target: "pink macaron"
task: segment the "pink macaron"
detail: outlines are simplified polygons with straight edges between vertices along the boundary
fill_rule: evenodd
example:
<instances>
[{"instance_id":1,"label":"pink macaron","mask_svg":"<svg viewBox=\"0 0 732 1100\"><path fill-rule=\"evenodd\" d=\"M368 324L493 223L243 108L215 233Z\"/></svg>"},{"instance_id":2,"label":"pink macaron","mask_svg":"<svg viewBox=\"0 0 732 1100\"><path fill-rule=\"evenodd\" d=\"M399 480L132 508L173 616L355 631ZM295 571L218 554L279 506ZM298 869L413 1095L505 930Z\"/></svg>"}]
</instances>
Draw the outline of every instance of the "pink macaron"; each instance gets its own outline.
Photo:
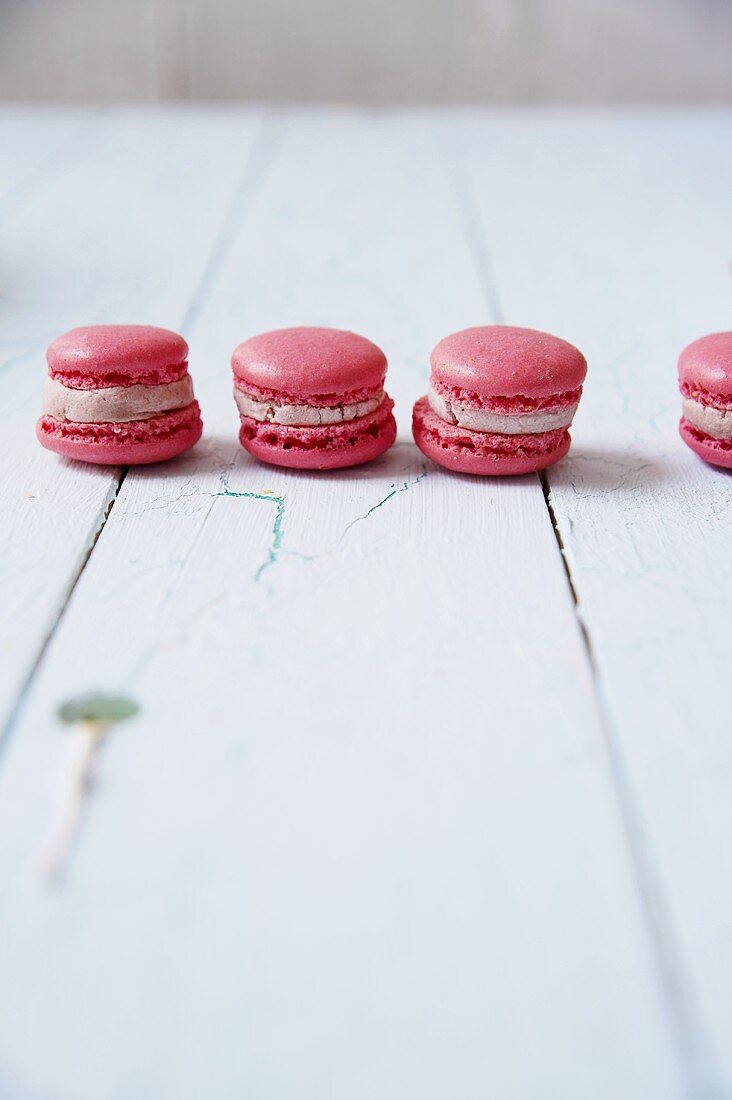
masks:
<instances>
[{"instance_id":1,"label":"pink macaron","mask_svg":"<svg viewBox=\"0 0 732 1100\"><path fill-rule=\"evenodd\" d=\"M330 328L294 327L261 334L243 342L233 352L234 394L241 421L240 442L255 458L272 465L305 469L334 469L364 463L382 454L393 444L396 434L392 400L383 392L387 363L385 355L374 343L354 333Z\"/></svg>"},{"instance_id":2,"label":"pink macaron","mask_svg":"<svg viewBox=\"0 0 732 1100\"><path fill-rule=\"evenodd\" d=\"M466 329L443 339L432 352L429 393L415 403L413 414L413 435L423 453L441 465L458 472L487 475L516 475L540 470L562 459L570 447L569 429L581 395L588 364L580 351L566 341L538 331L506 326L485 326Z\"/></svg>"},{"instance_id":3,"label":"pink macaron","mask_svg":"<svg viewBox=\"0 0 732 1100\"><path fill-rule=\"evenodd\" d=\"M720 332L697 339L682 352L678 364L679 383L682 396L682 416L679 426L681 437L692 450L709 464L732 469L732 332Z\"/></svg>"},{"instance_id":4,"label":"pink macaron","mask_svg":"<svg viewBox=\"0 0 732 1100\"><path fill-rule=\"evenodd\" d=\"M203 434L199 405L195 399L187 362L188 346L182 337L165 329L139 325L98 325L74 329L57 338L47 350L48 374L43 397L43 413L36 427L37 437L44 447L65 457L98 464L115 465L147 464L173 458L193 446Z\"/></svg>"}]
</instances>

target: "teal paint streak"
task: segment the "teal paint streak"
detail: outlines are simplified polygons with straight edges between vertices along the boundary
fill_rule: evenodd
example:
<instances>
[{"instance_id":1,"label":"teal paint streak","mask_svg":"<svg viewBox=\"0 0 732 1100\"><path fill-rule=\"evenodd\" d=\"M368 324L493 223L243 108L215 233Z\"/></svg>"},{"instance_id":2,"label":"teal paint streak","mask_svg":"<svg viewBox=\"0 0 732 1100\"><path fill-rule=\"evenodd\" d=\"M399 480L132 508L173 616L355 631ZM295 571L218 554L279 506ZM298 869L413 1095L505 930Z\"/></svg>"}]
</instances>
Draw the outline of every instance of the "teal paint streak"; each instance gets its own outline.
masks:
<instances>
[{"instance_id":1,"label":"teal paint streak","mask_svg":"<svg viewBox=\"0 0 732 1100\"><path fill-rule=\"evenodd\" d=\"M344 530L340 540L342 540L348 532L354 525L367 519L399 494L404 492L421 482L427 475L425 471L419 475L411 482L404 481L400 484L393 483L388 494L365 513L357 517L348 524Z\"/></svg>"},{"instance_id":2,"label":"teal paint streak","mask_svg":"<svg viewBox=\"0 0 732 1100\"><path fill-rule=\"evenodd\" d=\"M276 510L272 526L272 536L266 559L258 568L254 575L254 583L259 583L267 570L278 563L283 554L305 561L313 561L324 555L307 555L300 552L286 549L283 545L285 532L284 523L286 512L286 500L284 496L249 491L239 492L231 490L227 473L221 473L222 491L212 495L219 497L227 497L237 499L248 499L275 504ZM422 481L428 474L424 471L410 482L392 483L389 492L366 512L349 523L341 536L340 542L354 525L367 519L394 498ZM269 592L274 592L270 587Z\"/></svg>"},{"instance_id":3,"label":"teal paint streak","mask_svg":"<svg viewBox=\"0 0 732 1100\"><path fill-rule=\"evenodd\" d=\"M276 511L272 527L272 540L268 550L267 559L259 566L254 575L254 583L259 583L267 570L277 563L280 555L283 551L282 544L284 536L284 519L286 511L286 502L284 497L273 494L263 494L252 492L236 492L231 490L227 474L222 474L221 479L223 486L223 492L216 493L214 496L256 500L276 505Z\"/></svg>"},{"instance_id":4,"label":"teal paint streak","mask_svg":"<svg viewBox=\"0 0 732 1100\"><path fill-rule=\"evenodd\" d=\"M368 510L360 519L366 519L395 496L398 491L404 491L407 487L406 483L400 488L394 488L379 502Z\"/></svg>"}]
</instances>

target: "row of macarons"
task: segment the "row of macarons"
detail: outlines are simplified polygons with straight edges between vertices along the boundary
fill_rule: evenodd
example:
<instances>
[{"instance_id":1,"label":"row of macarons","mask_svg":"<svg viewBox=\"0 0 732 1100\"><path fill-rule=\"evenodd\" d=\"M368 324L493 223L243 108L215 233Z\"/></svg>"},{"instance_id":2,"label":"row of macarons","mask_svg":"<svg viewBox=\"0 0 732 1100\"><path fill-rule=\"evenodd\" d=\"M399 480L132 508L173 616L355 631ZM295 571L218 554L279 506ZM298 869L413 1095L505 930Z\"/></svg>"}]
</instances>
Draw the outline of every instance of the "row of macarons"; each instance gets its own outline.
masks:
<instances>
[{"instance_id":1,"label":"row of macarons","mask_svg":"<svg viewBox=\"0 0 732 1100\"><path fill-rule=\"evenodd\" d=\"M531 329L504 326L481 326L463 330L442 339L432 351L428 393L416 402L413 413L413 438L422 452L440 465L459 472L483 475L514 475L540 470L560 460L570 448L569 430L581 396L587 369L585 357L575 346L557 337ZM264 333L243 341L233 352L234 396L240 418L240 443L258 460L278 466L305 469L334 469L365 463L386 452L397 438L392 401L385 390L387 357L373 342L352 332L322 327L295 327ZM72 330L57 338L47 350L48 374L37 434L43 446L67 458L107 465L135 465L167 460L185 452L201 438L203 426L188 367L188 346L182 337L166 329L137 325L95 325ZM716 465L732 467L732 332L702 337L684 350L678 363L683 409L681 437L699 456Z\"/></svg>"}]
</instances>

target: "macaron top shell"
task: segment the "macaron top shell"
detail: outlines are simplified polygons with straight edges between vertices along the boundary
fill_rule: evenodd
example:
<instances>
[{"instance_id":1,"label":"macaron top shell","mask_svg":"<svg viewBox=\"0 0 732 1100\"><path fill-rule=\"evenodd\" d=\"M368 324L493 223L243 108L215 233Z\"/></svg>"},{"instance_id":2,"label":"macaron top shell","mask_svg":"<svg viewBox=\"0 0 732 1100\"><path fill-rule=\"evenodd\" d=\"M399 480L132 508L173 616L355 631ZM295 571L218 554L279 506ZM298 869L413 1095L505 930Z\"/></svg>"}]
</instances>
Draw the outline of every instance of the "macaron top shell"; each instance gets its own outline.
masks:
<instances>
[{"instance_id":1,"label":"macaron top shell","mask_svg":"<svg viewBox=\"0 0 732 1100\"><path fill-rule=\"evenodd\" d=\"M445 338L436 345L430 359L433 383L480 396L524 397L537 400L577 390L585 379L587 368L586 359L577 348L560 338L532 329L498 325L468 328Z\"/></svg>"},{"instance_id":2,"label":"macaron top shell","mask_svg":"<svg viewBox=\"0 0 732 1100\"><path fill-rule=\"evenodd\" d=\"M712 397L717 396L728 398L732 397L732 332L719 332L702 337L691 343L681 354L678 364L678 371L682 392L693 394L703 390Z\"/></svg>"},{"instance_id":3,"label":"macaron top shell","mask_svg":"<svg viewBox=\"0 0 732 1100\"><path fill-rule=\"evenodd\" d=\"M237 385L268 397L286 397L294 403L311 403L326 404L328 398L350 397L360 401L383 387L387 364L385 354L368 339L348 331L321 327L292 327L260 334L241 343L232 354L232 367Z\"/></svg>"},{"instance_id":4,"label":"macaron top shell","mask_svg":"<svg viewBox=\"0 0 732 1100\"><path fill-rule=\"evenodd\" d=\"M95 325L73 329L55 339L47 350L49 374L67 387L79 389L137 385L158 385L182 378L187 370L188 345L181 336L167 329L143 325Z\"/></svg>"}]
</instances>

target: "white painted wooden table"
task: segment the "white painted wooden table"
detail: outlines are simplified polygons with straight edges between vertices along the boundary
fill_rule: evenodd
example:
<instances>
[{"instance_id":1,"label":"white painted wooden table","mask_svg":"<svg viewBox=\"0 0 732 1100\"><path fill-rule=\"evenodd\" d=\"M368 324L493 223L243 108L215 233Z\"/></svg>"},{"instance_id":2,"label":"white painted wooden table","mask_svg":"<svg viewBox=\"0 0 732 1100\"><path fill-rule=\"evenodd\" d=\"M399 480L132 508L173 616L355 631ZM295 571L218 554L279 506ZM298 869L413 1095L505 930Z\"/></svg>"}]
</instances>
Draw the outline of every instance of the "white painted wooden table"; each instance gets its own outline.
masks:
<instances>
[{"instance_id":1,"label":"white painted wooden table","mask_svg":"<svg viewBox=\"0 0 732 1100\"><path fill-rule=\"evenodd\" d=\"M420 114L173 109L92 113L7 110L0 116L0 418L2 426L2 755L0 759L0 1096L5 1100L445 1100L718 1100L732 1095L732 724L729 717L732 479L701 464L677 439L676 355L688 340L732 324L732 113L426 113ZM585 349L591 368L570 457L548 477L484 482L450 475L424 462L409 437L410 404L424 391L430 347L448 331L495 320L556 331ZM252 332L294 323L334 324L366 333L386 349L402 434L388 457L356 471L311 476L257 467L238 446L228 361L233 345ZM129 472L68 466L37 447L33 435L48 340L69 326L103 321L153 322L185 332L207 429L203 443L177 464ZM93 781L60 880L49 881L42 861L74 768L75 735L56 720L58 703L89 691L125 694L140 702L140 716L112 730L96 755Z\"/></svg>"}]
</instances>

